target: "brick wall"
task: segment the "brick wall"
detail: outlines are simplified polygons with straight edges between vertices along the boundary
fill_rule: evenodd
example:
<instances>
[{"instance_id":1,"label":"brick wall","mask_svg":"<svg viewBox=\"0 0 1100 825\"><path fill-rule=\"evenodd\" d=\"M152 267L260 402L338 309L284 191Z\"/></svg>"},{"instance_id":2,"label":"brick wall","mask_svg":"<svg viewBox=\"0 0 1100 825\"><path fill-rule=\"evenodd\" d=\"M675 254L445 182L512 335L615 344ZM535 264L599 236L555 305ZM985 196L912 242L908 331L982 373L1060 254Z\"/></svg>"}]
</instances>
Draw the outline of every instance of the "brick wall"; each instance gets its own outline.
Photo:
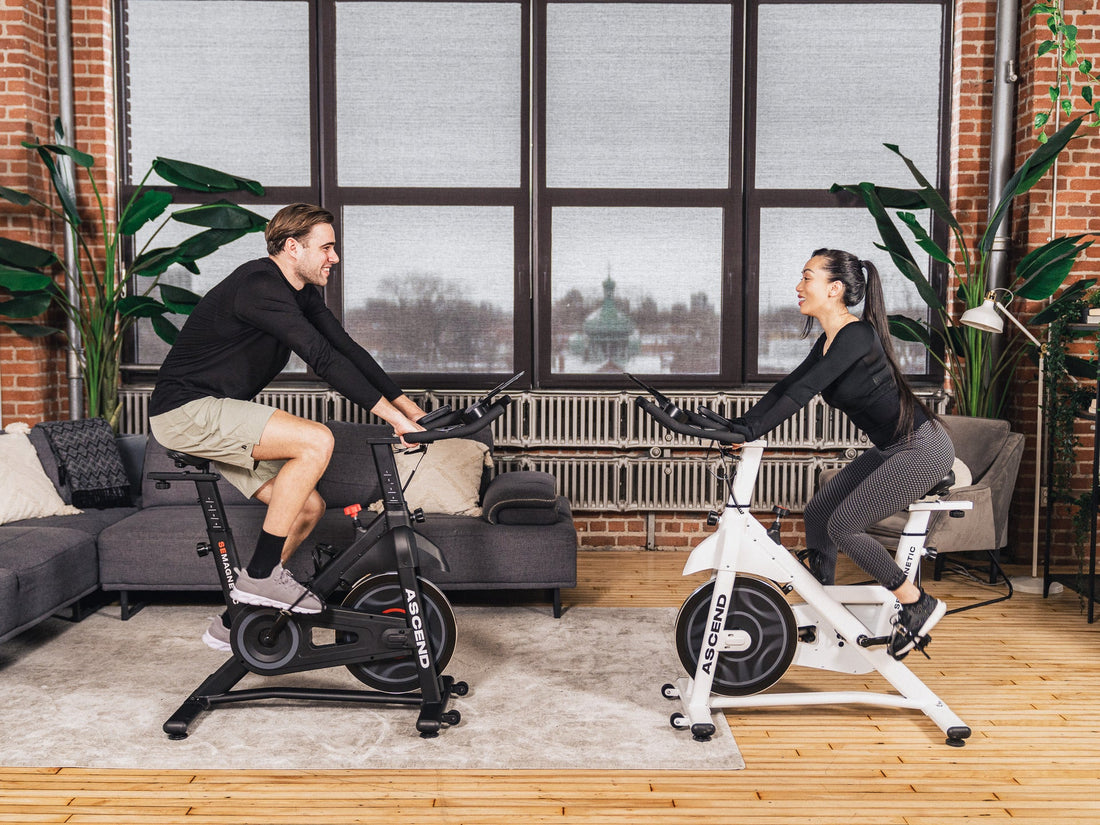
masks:
<instances>
[{"instance_id":1,"label":"brick wall","mask_svg":"<svg viewBox=\"0 0 1100 825\"><path fill-rule=\"evenodd\" d=\"M53 119L59 115L54 10L53 0L0 0L0 180L4 185L27 192L56 207L50 183L41 164L20 143L25 140L53 140ZM97 158L96 179L109 214L114 211L114 109L110 3L106 0L74 1L72 13L75 108L75 135L78 146ZM68 391L66 375L66 349L59 335L46 339L26 339L0 327L0 421L65 418L68 414ZM20 207L0 199L0 225L6 236L54 248L60 257L60 223L41 207ZM87 184L80 187L80 206L89 215L98 207ZM49 318L54 326L64 325L63 315Z\"/></svg>"},{"instance_id":2,"label":"brick wall","mask_svg":"<svg viewBox=\"0 0 1100 825\"><path fill-rule=\"evenodd\" d=\"M1100 131L1084 126L1059 160L1057 167L1022 200L1013 224L1013 246L1016 254L1038 246L1056 236L1100 232ZM1021 62L1017 125L1017 151L1020 158L1037 146L1031 125L1036 115L1049 109L1048 88L1057 82L1052 58L1035 59L1030 57L1050 34L1040 17L1021 19L1021 54L1030 58ZM1014 402L1010 415L1018 430L1029 434L1029 443L1014 503L1014 512L1032 514L1035 469L1033 436L1036 408L1039 402L1036 370L1029 362L1021 368L1014 386ZM1065 13L1079 29L1078 40L1083 55L1100 60L1100 12L1090 0L1068 0ZM1073 487L1078 493L1089 490L1088 472L1092 462L1093 428L1082 421L1076 429L1082 443ZM1072 533L1068 515L1059 508L1053 523L1053 551L1056 559L1072 558ZM1092 247L1079 260L1070 279L1100 278L1100 248ZM1014 526L1018 541L1017 558L1030 558L1031 541L1030 519L1019 519ZM1029 318L1042 307L1039 303L1027 303L1019 314ZM1077 98L1074 117L1087 113ZM1062 115L1060 121L1063 126L1069 119ZM1040 536L1040 553L1045 538Z\"/></svg>"}]
</instances>

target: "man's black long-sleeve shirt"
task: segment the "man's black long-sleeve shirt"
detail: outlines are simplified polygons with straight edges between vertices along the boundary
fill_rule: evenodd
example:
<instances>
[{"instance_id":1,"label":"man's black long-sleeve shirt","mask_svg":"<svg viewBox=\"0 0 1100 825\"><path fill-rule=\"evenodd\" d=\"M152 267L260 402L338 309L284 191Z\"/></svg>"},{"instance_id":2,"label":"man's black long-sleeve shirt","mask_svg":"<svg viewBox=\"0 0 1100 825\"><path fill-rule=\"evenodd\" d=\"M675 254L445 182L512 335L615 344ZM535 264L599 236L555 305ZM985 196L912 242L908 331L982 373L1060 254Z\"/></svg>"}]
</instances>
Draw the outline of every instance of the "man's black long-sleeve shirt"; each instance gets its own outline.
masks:
<instances>
[{"instance_id":1,"label":"man's black long-sleeve shirt","mask_svg":"<svg viewBox=\"0 0 1100 825\"><path fill-rule=\"evenodd\" d=\"M372 357L348 335L325 304L319 288L309 284L296 291L272 259L264 258L243 264L210 291L196 305L159 370L158 379L150 400L149 415L159 415L202 397L252 399L284 369L293 350L323 379L357 405L370 410L383 396L392 401L402 393Z\"/></svg>"}]
</instances>

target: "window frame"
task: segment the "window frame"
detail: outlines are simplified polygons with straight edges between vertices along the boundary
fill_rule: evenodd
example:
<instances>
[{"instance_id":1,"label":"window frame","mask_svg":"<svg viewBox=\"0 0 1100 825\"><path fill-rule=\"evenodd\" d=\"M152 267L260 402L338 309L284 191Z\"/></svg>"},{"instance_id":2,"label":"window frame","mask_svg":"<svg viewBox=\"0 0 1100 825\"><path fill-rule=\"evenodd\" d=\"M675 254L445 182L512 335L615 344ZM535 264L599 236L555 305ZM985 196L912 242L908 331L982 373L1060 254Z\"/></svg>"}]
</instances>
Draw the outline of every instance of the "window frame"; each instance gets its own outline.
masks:
<instances>
[{"instance_id":1,"label":"window frame","mask_svg":"<svg viewBox=\"0 0 1100 825\"><path fill-rule=\"evenodd\" d=\"M242 191L233 198L244 206L302 201L321 203L335 214L338 246L342 237L343 208L358 206L508 206L514 211L513 369L526 371L521 387L578 390L633 388L625 378L594 373L555 374L552 370L552 214L555 207L670 207L723 209L720 315L719 372L703 374L649 374L641 376L656 386L688 389L739 386L773 381L780 376L757 370L757 343L759 332L759 238L761 209L778 207L865 208L855 197L818 190L755 190L755 131L748 127L756 112L758 12L763 4L820 4L821 0L449 0L457 3L508 4L520 7L520 93L519 186L510 187L340 187L336 174L336 4L347 2L405 2L409 0L275 0L307 4L309 9L311 176L310 186L269 187L262 199ZM546 163L547 49L547 13L551 4L624 4L690 4L728 6L731 11L731 50L729 180L723 189L548 187ZM835 0L840 5L932 4L943 8L936 188L946 193L949 176L952 24L950 0ZM125 203L136 189L130 175L130 136L126 18L129 0L115 0L117 125L120 150L120 200ZM512 373L394 373L398 385L458 389L493 384ZM157 366L136 363L136 332L124 350L123 375L127 382L149 382L156 376ZM344 272L338 266L324 292L327 303L342 321ZM942 369L929 357L926 372L909 378L916 384L942 384ZM946 294L948 267L935 263L930 268L932 283L941 296ZM276 380L282 384L320 381L312 371L284 373ZM154 185L197 204L222 198ZM933 237L941 244L948 242L948 229L938 220L933 222Z\"/></svg>"}]
</instances>

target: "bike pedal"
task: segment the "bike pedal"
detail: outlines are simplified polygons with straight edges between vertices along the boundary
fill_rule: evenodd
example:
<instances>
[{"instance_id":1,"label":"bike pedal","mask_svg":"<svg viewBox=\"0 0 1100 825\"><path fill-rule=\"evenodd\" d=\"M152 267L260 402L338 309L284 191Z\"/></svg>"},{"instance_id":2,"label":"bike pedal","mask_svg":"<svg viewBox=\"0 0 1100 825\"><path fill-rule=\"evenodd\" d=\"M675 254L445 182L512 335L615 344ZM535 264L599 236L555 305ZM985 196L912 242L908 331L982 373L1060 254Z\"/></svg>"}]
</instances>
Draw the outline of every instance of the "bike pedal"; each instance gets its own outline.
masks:
<instances>
[{"instance_id":1,"label":"bike pedal","mask_svg":"<svg viewBox=\"0 0 1100 825\"><path fill-rule=\"evenodd\" d=\"M931 634L927 634L914 643L914 649L918 651L924 655L926 659L930 659L930 656L925 649L931 640Z\"/></svg>"}]
</instances>

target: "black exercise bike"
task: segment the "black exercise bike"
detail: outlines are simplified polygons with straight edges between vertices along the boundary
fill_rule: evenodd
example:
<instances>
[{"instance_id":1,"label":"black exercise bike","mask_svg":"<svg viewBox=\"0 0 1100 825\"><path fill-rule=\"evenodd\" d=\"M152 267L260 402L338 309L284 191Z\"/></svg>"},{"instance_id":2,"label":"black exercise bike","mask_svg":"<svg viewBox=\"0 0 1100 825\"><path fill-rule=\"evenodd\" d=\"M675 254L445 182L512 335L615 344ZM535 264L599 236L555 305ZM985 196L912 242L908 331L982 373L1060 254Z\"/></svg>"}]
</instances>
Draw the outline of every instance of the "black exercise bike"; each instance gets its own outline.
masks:
<instances>
[{"instance_id":1,"label":"black exercise bike","mask_svg":"<svg viewBox=\"0 0 1100 825\"><path fill-rule=\"evenodd\" d=\"M218 488L219 475L210 471L208 460L169 450L179 472L150 472L160 488L181 480L195 483L209 538L196 547L200 556L213 554L223 594L232 620L230 635L233 656L209 676L162 726L169 739L186 739L189 725L203 712L226 704L265 699L291 699L419 706L416 728L424 738L436 737L443 726L458 725L461 713L446 706L451 696L466 695L469 685L442 674L455 648L456 624L451 604L435 585L420 576L420 561L448 569L442 550L413 531L412 523L423 520L423 513L409 513L392 447L400 441L392 434L367 438L382 490L383 512L364 524L357 504L344 509L355 523L356 540L341 552L322 545L314 551L315 573L306 585L328 605L320 614L306 614L236 603L230 594L241 565ZM461 412L444 406L419 419L425 431L404 435L405 442L421 444L473 435L501 416L512 399L500 392L523 375L521 371ZM342 666L373 691L275 686L236 690L231 689L249 672L269 676ZM314 632L327 630L332 642L318 643Z\"/></svg>"}]
</instances>

